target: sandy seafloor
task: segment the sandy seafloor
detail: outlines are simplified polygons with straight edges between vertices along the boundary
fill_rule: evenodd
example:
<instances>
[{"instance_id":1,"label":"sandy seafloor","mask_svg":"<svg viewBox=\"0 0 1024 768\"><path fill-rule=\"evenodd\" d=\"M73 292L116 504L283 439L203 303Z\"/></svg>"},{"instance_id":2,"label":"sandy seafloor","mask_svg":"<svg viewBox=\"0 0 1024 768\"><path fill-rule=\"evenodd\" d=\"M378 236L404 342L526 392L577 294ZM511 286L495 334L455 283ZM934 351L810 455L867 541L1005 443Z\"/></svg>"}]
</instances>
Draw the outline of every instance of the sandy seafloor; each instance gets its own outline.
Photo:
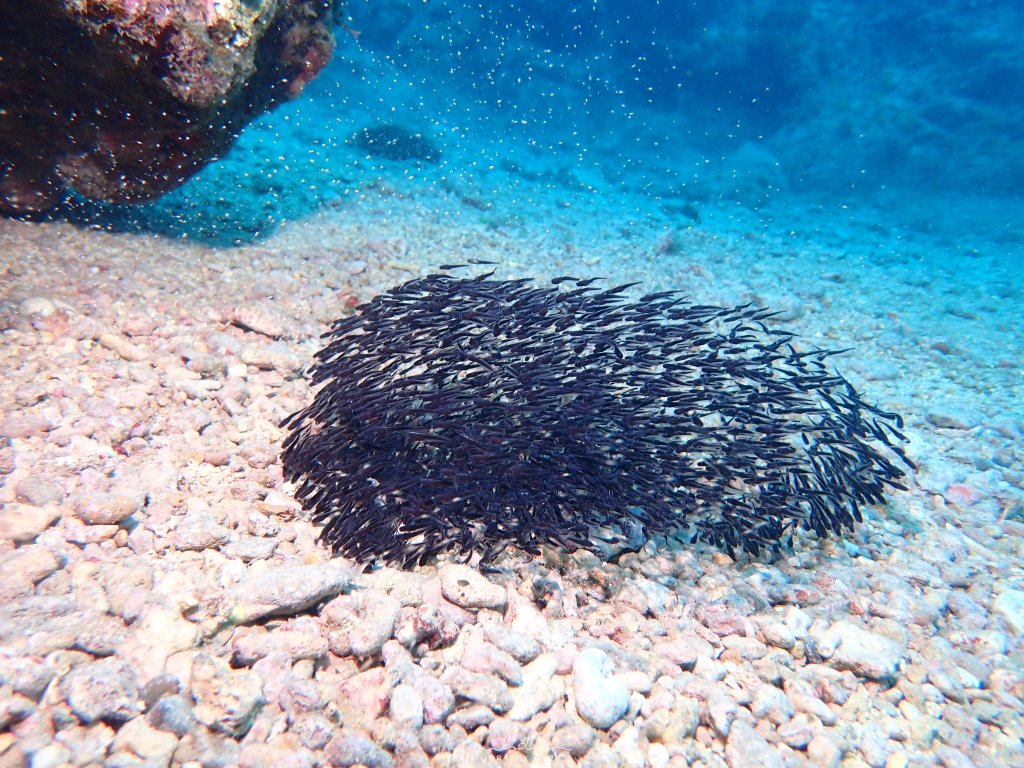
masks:
<instances>
[{"instance_id":1,"label":"sandy seafloor","mask_svg":"<svg viewBox=\"0 0 1024 768\"><path fill-rule=\"evenodd\" d=\"M496 172L470 184L364 164L340 191L261 237L226 245L144 231L103 231L70 223L0 220L0 765L311 765L804 766L1024 766L1024 394L1020 209L1000 200L918 201L919 208L821 206L777 197L754 211L735 202L704 202L699 225L684 214L687 201L595 192ZM361 575L323 549L281 478L279 421L311 397L303 374L329 321L388 287L444 264L472 258L499 261L501 276L605 275L613 282L643 280L645 290L680 289L701 303L757 302L784 311L779 321L812 345L855 348L834 361L870 400L904 414L917 472L842 543L802 535L783 558L734 559L710 548L655 542L612 563L584 554L507 559L485 580L450 564Z\"/></svg>"}]
</instances>

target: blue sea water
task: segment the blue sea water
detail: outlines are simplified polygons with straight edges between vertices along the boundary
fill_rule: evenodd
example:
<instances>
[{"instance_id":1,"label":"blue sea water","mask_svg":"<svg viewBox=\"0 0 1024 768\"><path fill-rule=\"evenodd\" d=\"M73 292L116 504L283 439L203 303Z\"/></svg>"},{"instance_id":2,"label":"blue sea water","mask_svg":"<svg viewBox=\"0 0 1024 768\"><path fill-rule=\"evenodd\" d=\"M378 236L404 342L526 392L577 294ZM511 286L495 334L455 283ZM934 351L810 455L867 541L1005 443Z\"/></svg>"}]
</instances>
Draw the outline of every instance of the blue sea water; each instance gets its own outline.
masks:
<instances>
[{"instance_id":1,"label":"blue sea water","mask_svg":"<svg viewBox=\"0 0 1024 768\"><path fill-rule=\"evenodd\" d=\"M410 172L427 179L481 183L504 172L503 184L523 188L522 198L540 195L536 187L620 195L624 205L651 217L677 202L702 208L730 201L777 218L793 197L831 206L882 205L896 222L920 227L987 228L979 237L1004 237L1019 245L1018 215L1024 164L1024 65L1020 39L1024 10L1015 2L810 2L629 2L613 0L564 4L357 0L350 2L334 60L303 96L245 130L232 155L153 211L151 225L165 215L167 228L226 236L258 233L344 194L357 154L345 141L366 125L393 124L424 133L442 149L441 165L420 164Z\"/></svg>"}]
</instances>

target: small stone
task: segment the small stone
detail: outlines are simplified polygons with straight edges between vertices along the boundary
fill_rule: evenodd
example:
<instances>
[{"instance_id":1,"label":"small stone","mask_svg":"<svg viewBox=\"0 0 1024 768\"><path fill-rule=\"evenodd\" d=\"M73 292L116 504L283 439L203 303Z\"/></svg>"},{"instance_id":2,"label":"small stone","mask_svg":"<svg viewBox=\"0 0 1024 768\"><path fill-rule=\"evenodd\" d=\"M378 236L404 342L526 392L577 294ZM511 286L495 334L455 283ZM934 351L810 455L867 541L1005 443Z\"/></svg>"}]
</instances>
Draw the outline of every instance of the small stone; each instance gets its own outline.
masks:
<instances>
[{"instance_id":1,"label":"small stone","mask_svg":"<svg viewBox=\"0 0 1024 768\"><path fill-rule=\"evenodd\" d=\"M740 719L735 721L731 727L725 749L726 761L731 768L786 768L786 763L782 757L752 725L745 720Z\"/></svg>"},{"instance_id":2,"label":"small stone","mask_svg":"<svg viewBox=\"0 0 1024 768\"><path fill-rule=\"evenodd\" d=\"M504 718L498 718L489 725L486 746L497 754L503 754L510 750L525 747L528 732L523 724Z\"/></svg>"},{"instance_id":3,"label":"small stone","mask_svg":"<svg viewBox=\"0 0 1024 768\"><path fill-rule=\"evenodd\" d=\"M223 546L220 550L226 557L240 559L246 562L269 559L274 553L280 542L277 539L243 535Z\"/></svg>"},{"instance_id":4,"label":"small stone","mask_svg":"<svg viewBox=\"0 0 1024 768\"><path fill-rule=\"evenodd\" d=\"M475 673L459 667L445 669L441 679L459 697L484 704L500 715L510 711L512 704L512 698L506 684L494 675Z\"/></svg>"},{"instance_id":5,"label":"small stone","mask_svg":"<svg viewBox=\"0 0 1024 768\"><path fill-rule=\"evenodd\" d=\"M594 728L606 730L625 714L629 705L629 693L624 685L613 677L614 667L606 653L596 648L587 648L579 653L573 663L573 679L576 708L581 717Z\"/></svg>"},{"instance_id":6,"label":"small stone","mask_svg":"<svg viewBox=\"0 0 1024 768\"><path fill-rule=\"evenodd\" d=\"M963 430L969 430L979 425L983 419L979 412L948 404L936 404L926 414L926 418L929 423L940 428Z\"/></svg>"},{"instance_id":7,"label":"small stone","mask_svg":"<svg viewBox=\"0 0 1024 768\"><path fill-rule=\"evenodd\" d=\"M739 709L737 702L730 696L719 690L714 690L707 700L707 722L718 735L723 738L728 737Z\"/></svg>"},{"instance_id":8,"label":"small stone","mask_svg":"<svg viewBox=\"0 0 1024 768\"><path fill-rule=\"evenodd\" d=\"M1013 589L1006 589L997 596L992 603L993 611L1003 617L1017 635L1024 633L1024 591Z\"/></svg>"},{"instance_id":9,"label":"small stone","mask_svg":"<svg viewBox=\"0 0 1024 768\"><path fill-rule=\"evenodd\" d=\"M139 685L133 669L122 661L110 658L81 664L72 669L60 683L61 693L76 716L87 726L101 720L107 722L126 722L142 711Z\"/></svg>"},{"instance_id":10,"label":"small stone","mask_svg":"<svg viewBox=\"0 0 1024 768\"><path fill-rule=\"evenodd\" d=\"M512 686L520 686L523 681L523 671L518 662L509 654L478 637L475 637L466 642L461 662L462 666L471 671L498 675Z\"/></svg>"},{"instance_id":11,"label":"small stone","mask_svg":"<svg viewBox=\"0 0 1024 768\"><path fill-rule=\"evenodd\" d=\"M895 678L904 655L904 648L890 638L865 630L850 622L840 621L833 624L824 635L822 645L830 647L834 645L835 649L828 661L831 666L840 670L849 670L862 677L874 680L890 680Z\"/></svg>"},{"instance_id":12,"label":"small stone","mask_svg":"<svg viewBox=\"0 0 1024 768\"><path fill-rule=\"evenodd\" d=\"M538 657L541 651L540 643L534 638L495 622L488 622L483 625L484 634L486 638L498 648L509 654L522 664L528 664Z\"/></svg>"},{"instance_id":13,"label":"small stone","mask_svg":"<svg viewBox=\"0 0 1024 768\"><path fill-rule=\"evenodd\" d=\"M15 543L27 543L33 541L48 528L60 515L59 509L55 506L39 507L32 505L12 502L0 506L0 540L9 540Z\"/></svg>"},{"instance_id":14,"label":"small stone","mask_svg":"<svg viewBox=\"0 0 1024 768\"><path fill-rule=\"evenodd\" d=\"M157 765L164 766L168 765L178 743L176 736L171 733L153 728L147 722L145 718L140 716L134 718L126 723L118 730L113 742L111 749L117 751L128 751L141 758L149 765Z\"/></svg>"},{"instance_id":15,"label":"small stone","mask_svg":"<svg viewBox=\"0 0 1024 768\"><path fill-rule=\"evenodd\" d=\"M236 664L248 666L273 653L279 653L288 657L292 662L302 659L316 659L328 651L328 641L320 635L304 632L284 630L275 630L270 632L253 632L238 636L232 643L234 654L233 660Z\"/></svg>"},{"instance_id":16,"label":"small stone","mask_svg":"<svg viewBox=\"0 0 1024 768\"><path fill-rule=\"evenodd\" d=\"M24 439L49 432L53 429L53 424L47 419L41 416L31 414L9 415L0 422L0 438L13 439Z\"/></svg>"},{"instance_id":17,"label":"small stone","mask_svg":"<svg viewBox=\"0 0 1024 768\"><path fill-rule=\"evenodd\" d=\"M428 674L422 674L415 677L412 683L414 688L420 696L423 702L424 712L424 722L428 724L435 724L444 722L454 709L455 699L452 690L438 679Z\"/></svg>"},{"instance_id":18,"label":"small stone","mask_svg":"<svg viewBox=\"0 0 1024 768\"><path fill-rule=\"evenodd\" d=\"M146 714L146 720L153 728L171 733L178 737L182 737L191 730L196 723L191 703L184 696L176 694L163 697L155 702Z\"/></svg>"},{"instance_id":19,"label":"small stone","mask_svg":"<svg viewBox=\"0 0 1024 768\"><path fill-rule=\"evenodd\" d=\"M351 582L352 569L333 561L325 564L285 566L271 570L261 576L243 581L229 591L225 599L229 621L236 624L252 622L270 615L293 615L313 605L337 594Z\"/></svg>"},{"instance_id":20,"label":"small stone","mask_svg":"<svg viewBox=\"0 0 1024 768\"><path fill-rule=\"evenodd\" d=\"M762 684L755 689L750 705L750 709L756 719L761 720L767 720L774 725L778 726L790 720L794 714L794 706L785 693L777 687L766 684Z\"/></svg>"},{"instance_id":21,"label":"small stone","mask_svg":"<svg viewBox=\"0 0 1024 768\"><path fill-rule=\"evenodd\" d=\"M9 685L14 692L27 697L35 701L39 700L57 673L52 667L37 659L29 657L14 657L0 656L0 685Z\"/></svg>"},{"instance_id":22,"label":"small stone","mask_svg":"<svg viewBox=\"0 0 1024 768\"><path fill-rule=\"evenodd\" d=\"M424 708L422 698L413 686L406 684L399 684L392 690L389 705L389 713L391 718L397 726L418 730L422 727L424 720Z\"/></svg>"},{"instance_id":23,"label":"small stone","mask_svg":"<svg viewBox=\"0 0 1024 768\"><path fill-rule=\"evenodd\" d=\"M197 551L216 548L227 541L230 536L228 529L218 523L212 513L207 510L197 510L188 512L175 528L171 540L177 549L183 551Z\"/></svg>"},{"instance_id":24,"label":"small stone","mask_svg":"<svg viewBox=\"0 0 1024 768\"><path fill-rule=\"evenodd\" d=\"M291 348L286 344L278 342L267 344L250 344L245 346L240 350L239 359L244 363L263 370L275 370L286 376L292 375L301 371L305 366L302 360L292 352Z\"/></svg>"},{"instance_id":25,"label":"small stone","mask_svg":"<svg viewBox=\"0 0 1024 768\"><path fill-rule=\"evenodd\" d=\"M366 766L366 768L391 768L393 761L390 755L374 743L365 732L344 726L339 732L327 745L324 750L327 759L331 765L346 768L357 765Z\"/></svg>"},{"instance_id":26,"label":"small stone","mask_svg":"<svg viewBox=\"0 0 1024 768\"><path fill-rule=\"evenodd\" d=\"M359 658L365 658L379 654L384 644L394 633L401 605L397 599L375 590L368 590L355 596L340 596L323 607L320 614L327 628L330 650L338 656L354 655Z\"/></svg>"},{"instance_id":27,"label":"small stone","mask_svg":"<svg viewBox=\"0 0 1024 768\"><path fill-rule=\"evenodd\" d=\"M559 696L561 685L555 685L555 674L558 668L558 657L552 653L546 653L539 656L522 669L522 684L512 692L513 700L513 707L508 713L509 718L518 721L526 721L539 712L548 710Z\"/></svg>"},{"instance_id":28,"label":"small stone","mask_svg":"<svg viewBox=\"0 0 1024 768\"><path fill-rule=\"evenodd\" d=\"M587 725L579 724L571 724L557 730L552 738L552 746L557 750L566 752L572 757L576 759L582 758L591 748L597 737L595 731Z\"/></svg>"},{"instance_id":29,"label":"small stone","mask_svg":"<svg viewBox=\"0 0 1024 768\"><path fill-rule=\"evenodd\" d=\"M123 495L94 497L79 510L79 517L86 523L90 525L114 525L119 524L135 513L141 506L139 500Z\"/></svg>"},{"instance_id":30,"label":"small stone","mask_svg":"<svg viewBox=\"0 0 1024 768\"><path fill-rule=\"evenodd\" d=\"M842 759L842 751L831 738L824 734L817 734L808 744L806 750L807 756L811 763L819 768L838 768Z\"/></svg>"},{"instance_id":31,"label":"small stone","mask_svg":"<svg viewBox=\"0 0 1024 768\"><path fill-rule=\"evenodd\" d=\"M250 670L232 670L225 660L201 652L193 660L191 670L190 689L196 700L195 715L198 720L208 727L236 737L245 735L259 711L262 701L262 683L258 674Z\"/></svg>"},{"instance_id":32,"label":"small stone","mask_svg":"<svg viewBox=\"0 0 1024 768\"><path fill-rule=\"evenodd\" d=\"M774 621L768 621L760 627L762 635L767 643L775 647L785 650L790 650L795 646L796 638L795 634L792 629L782 622Z\"/></svg>"},{"instance_id":33,"label":"small stone","mask_svg":"<svg viewBox=\"0 0 1024 768\"><path fill-rule=\"evenodd\" d=\"M320 763L311 752L306 749L269 743L253 743L245 745L238 756L238 768L313 768Z\"/></svg>"},{"instance_id":34,"label":"small stone","mask_svg":"<svg viewBox=\"0 0 1024 768\"><path fill-rule=\"evenodd\" d=\"M441 590L444 597L453 603L468 610L491 609L504 612L507 601L507 593L505 589L488 581L479 571L461 563L443 566L440 571Z\"/></svg>"},{"instance_id":35,"label":"small stone","mask_svg":"<svg viewBox=\"0 0 1024 768\"><path fill-rule=\"evenodd\" d=\"M42 296L32 296L22 300L18 306L19 314L26 316L37 315L41 317L48 317L57 311L57 305L52 299Z\"/></svg>"},{"instance_id":36,"label":"small stone","mask_svg":"<svg viewBox=\"0 0 1024 768\"><path fill-rule=\"evenodd\" d=\"M32 584L38 583L52 574L59 569L60 563L58 559L48 547L40 544L32 544L17 549L0 556L0 582L6 582L10 580L22 580Z\"/></svg>"}]
</instances>

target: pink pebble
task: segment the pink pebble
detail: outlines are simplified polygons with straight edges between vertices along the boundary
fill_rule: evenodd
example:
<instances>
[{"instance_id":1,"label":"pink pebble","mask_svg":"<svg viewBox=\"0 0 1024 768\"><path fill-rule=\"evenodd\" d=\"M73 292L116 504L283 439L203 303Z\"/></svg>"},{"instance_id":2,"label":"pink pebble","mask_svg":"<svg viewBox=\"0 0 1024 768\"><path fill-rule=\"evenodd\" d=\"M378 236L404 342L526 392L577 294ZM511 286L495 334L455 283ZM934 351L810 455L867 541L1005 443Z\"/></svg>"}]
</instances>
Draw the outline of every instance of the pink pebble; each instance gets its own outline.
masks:
<instances>
[{"instance_id":1,"label":"pink pebble","mask_svg":"<svg viewBox=\"0 0 1024 768\"><path fill-rule=\"evenodd\" d=\"M952 484L947 487L945 494L947 501L952 502L964 507L972 505L978 501L979 495L977 491L973 487L963 484Z\"/></svg>"}]
</instances>

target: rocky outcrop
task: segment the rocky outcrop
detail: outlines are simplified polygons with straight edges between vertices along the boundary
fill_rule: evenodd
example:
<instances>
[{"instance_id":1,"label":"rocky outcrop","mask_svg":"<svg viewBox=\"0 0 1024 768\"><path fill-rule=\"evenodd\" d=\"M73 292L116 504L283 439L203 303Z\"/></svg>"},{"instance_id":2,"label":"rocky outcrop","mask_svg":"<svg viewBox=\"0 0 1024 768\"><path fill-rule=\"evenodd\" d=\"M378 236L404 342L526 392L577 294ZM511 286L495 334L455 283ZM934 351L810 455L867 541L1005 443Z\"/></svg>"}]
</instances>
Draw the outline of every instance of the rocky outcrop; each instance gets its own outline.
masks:
<instances>
[{"instance_id":1,"label":"rocky outcrop","mask_svg":"<svg viewBox=\"0 0 1024 768\"><path fill-rule=\"evenodd\" d=\"M205 164L226 150L245 123L297 93L328 63L334 47L333 24L342 0L0 0L0 172L0 208L18 213L52 208L70 188L88 198L113 202L134 202L152 199L184 182Z\"/></svg>"}]
</instances>

